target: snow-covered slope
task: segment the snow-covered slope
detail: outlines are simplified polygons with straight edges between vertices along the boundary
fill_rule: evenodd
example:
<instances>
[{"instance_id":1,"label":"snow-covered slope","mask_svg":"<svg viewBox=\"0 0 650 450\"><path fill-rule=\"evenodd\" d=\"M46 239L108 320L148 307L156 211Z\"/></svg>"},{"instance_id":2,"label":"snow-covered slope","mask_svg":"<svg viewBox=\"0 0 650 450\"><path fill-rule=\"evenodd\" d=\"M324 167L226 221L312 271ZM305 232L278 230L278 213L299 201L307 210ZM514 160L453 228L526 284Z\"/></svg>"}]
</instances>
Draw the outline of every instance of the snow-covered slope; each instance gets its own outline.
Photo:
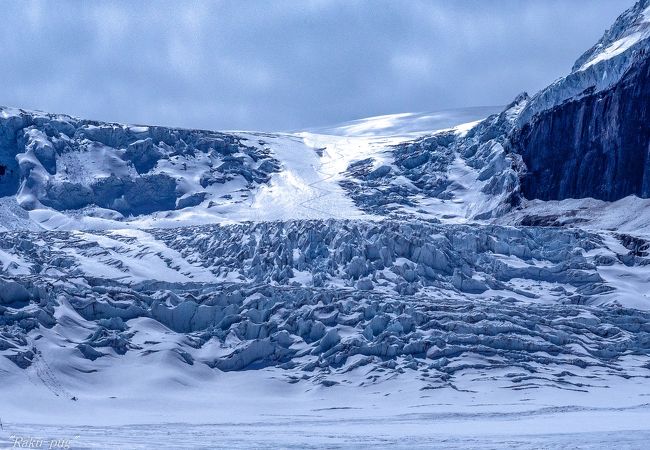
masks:
<instances>
[{"instance_id":1,"label":"snow-covered slope","mask_svg":"<svg viewBox=\"0 0 650 450\"><path fill-rule=\"evenodd\" d=\"M386 115L355 120L333 126L317 128L310 131L325 135L352 136L379 136L383 137L390 136L404 137L409 136L416 137L429 134L433 131L453 128L461 124L476 122L501 111L502 107L474 107L468 108L422 113L406 113Z\"/></svg>"},{"instance_id":2,"label":"snow-covered slope","mask_svg":"<svg viewBox=\"0 0 650 450\"><path fill-rule=\"evenodd\" d=\"M372 218L346 191L347 170L355 163L370 158L392 164L394 146L415 139L410 131L404 135L385 135L311 132L284 134L241 132L222 133L154 127L132 126L87 121L66 116L3 108L0 118L0 134L3 138L0 153L0 191L3 195L2 224L3 229L99 229L133 227L158 227L254 220L333 218ZM447 128L460 124L467 118L476 119L478 112L488 113L488 108L428 115L445 118L429 123Z\"/></svg>"},{"instance_id":3,"label":"snow-covered slope","mask_svg":"<svg viewBox=\"0 0 650 450\"><path fill-rule=\"evenodd\" d=\"M77 424L80 445L132 447L139 441L133 424L184 422L222 431L230 447L289 445L282 436L308 433L294 442L334 442L376 438L370 423L385 423L395 434L386 443L405 436L404 420L419 429L439 414L441 430L420 434L419 445L431 445L438 433L462 441L469 438L454 428L472 422L476 434L545 434L549 443L567 433L643 429L650 414L645 397L650 358L647 248L632 237L614 233L604 236L576 230L442 225L399 221L374 222L329 220L280 222L139 231L81 232L11 232L0 235L3 275L0 279L0 368L4 382L2 413L5 428L15 435L63 436L53 427L28 424L47 423L69 430ZM275 437L252 434L257 440L235 440L236 430L256 426L274 430ZM207 435L201 434L177 446L223 445ZM112 431L117 444L106 445L101 426L129 425ZM522 414L519 431L503 426L514 419L503 412ZM317 423L327 424L331 437L313 435ZM144 446L155 446L161 438L152 434ZM355 419L361 428L345 429L346 421Z\"/></svg>"}]
</instances>

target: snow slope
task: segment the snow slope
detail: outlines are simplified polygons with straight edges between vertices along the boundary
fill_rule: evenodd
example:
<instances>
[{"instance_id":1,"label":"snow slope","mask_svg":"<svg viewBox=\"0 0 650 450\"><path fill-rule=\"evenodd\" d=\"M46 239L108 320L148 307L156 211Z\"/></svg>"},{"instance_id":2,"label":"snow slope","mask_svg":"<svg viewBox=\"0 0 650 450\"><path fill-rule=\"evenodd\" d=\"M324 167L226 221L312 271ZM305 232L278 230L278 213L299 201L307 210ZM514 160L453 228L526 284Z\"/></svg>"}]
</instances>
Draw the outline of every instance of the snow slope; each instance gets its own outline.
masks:
<instances>
[{"instance_id":1,"label":"snow slope","mask_svg":"<svg viewBox=\"0 0 650 450\"><path fill-rule=\"evenodd\" d=\"M634 238L616 233L605 236L576 230L435 224L415 221L328 221L265 222L138 231L11 232L2 234L2 247L0 369L6 383L0 413L6 430L0 439L11 444L10 435L76 439L77 445L102 448L176 446L193 448L324 445L352 446L363 440L427 447L439 439L449 440L449 446L507 441L561 445L585 432L588 443L620 439L622 430L647 430L648 324L648 255ZM238 436L258 426L270 433ZM163 428L174 436L160 438Z\"/></svg>"},{"instance_id":2,"label":"snow slope","mask_svg":"<svg viewBox=\"0 0 650 450\"><path fill-rule=\"evenodd\" d=\"M402 135L355 133L328 134L309 132L282 134L244 132L219 133L151 127L138 127L90 122L66 116L3 108L0 124L7 142L0 157L5 173L0 176L0 183L8 195L3 198L6 206L2 209L4 229L103 229L165 227L209 223L230 223L234 221L330 218L373 218L358 206L342 187L348 167L355 162L370 157L391 163L394 146L413 140L415 135L410 132ZM447 127L461 124L462 120L492 111L489 107L427 115L427 124Z\"/></svg>"},{"instance_id":3,"label":"snow slope","mask_svg":"<svg viewBox=\"0 0 650 450\"><path fill-rule=\"evenodd\" d=\"M469 108L423 113L406 113L386 115L355 120L334 126L318 128L310 131L319 134L341 136L364 136L368 137L377 136L417 137L429 134L433 131L453 128L461 124L476 122L501 111L502 107L475 107Z\"/></svg>"}]
</instances>

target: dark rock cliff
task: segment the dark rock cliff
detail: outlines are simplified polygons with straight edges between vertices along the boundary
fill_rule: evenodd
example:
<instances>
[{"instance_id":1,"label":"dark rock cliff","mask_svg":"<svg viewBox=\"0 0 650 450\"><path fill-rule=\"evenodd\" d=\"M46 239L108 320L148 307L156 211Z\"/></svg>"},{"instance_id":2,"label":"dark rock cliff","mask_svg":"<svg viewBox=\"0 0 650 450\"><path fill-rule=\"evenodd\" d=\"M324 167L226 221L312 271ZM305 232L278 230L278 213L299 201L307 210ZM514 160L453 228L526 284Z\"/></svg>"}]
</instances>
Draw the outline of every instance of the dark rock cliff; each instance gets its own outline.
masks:
<instances>
[{"instance_id":1,"label":"dark rock cliff","mask_svg":"<svg viewBox=\"0 0 650 450\"><path fill-rule=\"evenodd\" d=\"M529 122L511 136L511 150L521 155L527 168L522 177L522 193L528 199L556 200L591 197L608 201L614 201L630 195L646 198L650 196L650 61L649 55L641 53L637 61L619 82L608 90L595 93L586 92L581 96L538 114Z\"/></svg>"}]
</instances>

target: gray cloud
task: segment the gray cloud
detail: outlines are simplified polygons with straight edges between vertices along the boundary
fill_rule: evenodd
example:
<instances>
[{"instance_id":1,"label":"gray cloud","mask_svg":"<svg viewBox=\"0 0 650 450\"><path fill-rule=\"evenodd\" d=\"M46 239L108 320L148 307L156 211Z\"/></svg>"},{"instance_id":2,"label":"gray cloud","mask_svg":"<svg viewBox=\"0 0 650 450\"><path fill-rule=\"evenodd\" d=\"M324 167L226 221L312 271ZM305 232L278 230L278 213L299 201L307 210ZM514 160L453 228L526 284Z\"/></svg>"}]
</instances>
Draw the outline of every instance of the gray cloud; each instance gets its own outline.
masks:
<instances>
[{"instance_id":1,"label":"gray cloud","mask_svg":"<svg viewBox=\"0 0 650 450\"><path fill-rule=\"evenodd\" d=\"M157 1L0 1L0 14L4 18L0 32L0 104L67 113L89 118L134 123L161 124L196 128L282 130L323 125L373 115L410 111L429 111L466 106L505 104L521 91L536 91L568 71L574 60L597 40L618 14L633 4L634 0L420 0L398 1L391 0Z\"/></svg>"}]
</instances>

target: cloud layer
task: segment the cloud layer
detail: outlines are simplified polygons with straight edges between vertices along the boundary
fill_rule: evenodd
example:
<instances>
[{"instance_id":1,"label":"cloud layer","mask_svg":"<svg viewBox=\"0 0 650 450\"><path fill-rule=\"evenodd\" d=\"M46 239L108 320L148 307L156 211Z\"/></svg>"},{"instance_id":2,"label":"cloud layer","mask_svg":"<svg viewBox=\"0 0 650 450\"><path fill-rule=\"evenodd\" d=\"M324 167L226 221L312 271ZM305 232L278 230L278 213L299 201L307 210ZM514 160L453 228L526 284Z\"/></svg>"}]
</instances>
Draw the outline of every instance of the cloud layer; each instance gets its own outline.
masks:
<instances>
[{"instance_id":1,"label":"cloud layer","mask_svg":"<svg viewBox=\"0 0 650 450\"><path fill-rule=\"evenodd\" d=\"M3 22L0 32L0 104L58 112L104 120L214 129L288 130L334 123L367 116L410 111L429 111L466 106L505 104L522 90L536 91L568 71L574 60L597 40L618 14L633 4L634 0L414 0L404 1L384 0L164 1L3 1L0 6Z\"/></svg>"}]
</instances>

